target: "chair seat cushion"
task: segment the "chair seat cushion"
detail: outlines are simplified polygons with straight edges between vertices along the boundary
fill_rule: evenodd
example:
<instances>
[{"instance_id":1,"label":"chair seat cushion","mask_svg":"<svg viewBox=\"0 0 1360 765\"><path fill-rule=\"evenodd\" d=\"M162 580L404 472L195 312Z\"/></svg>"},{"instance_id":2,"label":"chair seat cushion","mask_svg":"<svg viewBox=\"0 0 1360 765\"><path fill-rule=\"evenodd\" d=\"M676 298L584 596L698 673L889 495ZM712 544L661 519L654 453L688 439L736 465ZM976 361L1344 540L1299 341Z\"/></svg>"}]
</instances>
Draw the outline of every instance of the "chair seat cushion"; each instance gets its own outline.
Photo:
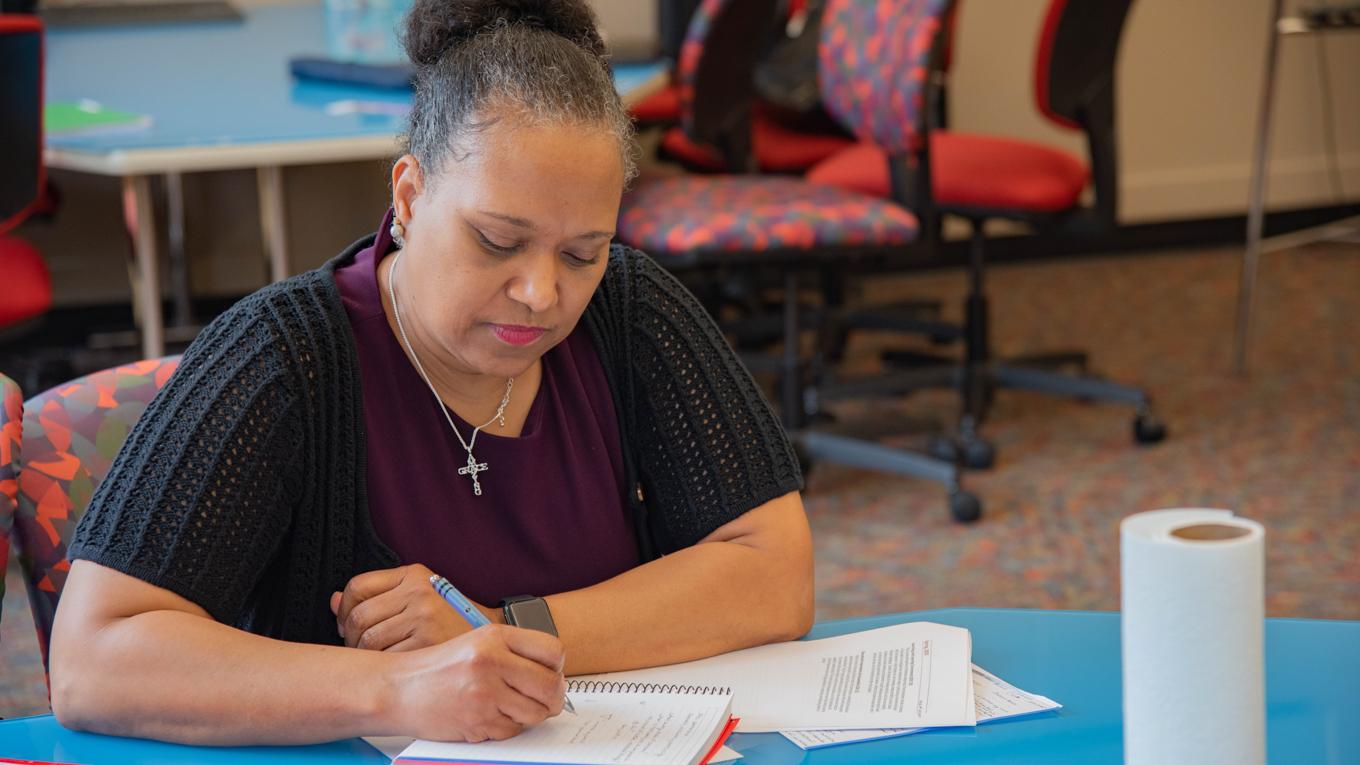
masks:
<instances>
[{"instance_id":1,"label":"chair seat cushion","mask_svg":"<svg viewBox=\"0 0 1360 765\"><path fill-rule=\"evenodd\" d=\"M931 134L931 171L936 203L942 207L981 208L1043 213L1059 212L1077 206L1089 176L1087 165L1070 153L1028 141L947 131L937 131ZM807 179L811 182L884 197L889 195L887 160L884 150L862 142L822 162L808 172Z\"/></svg>"},{"instance_id":2,"label":"chair seat cushion","mask_svg":"<svg viewBox=\"0 0 1360 765\"><path fill-rule=\"evenodd\" d=\"M0 329L43 314L50 308L52 296L49 272L39 251L24 240L13 237L0 237L0 274L4 274L4 281L0 288Z\"/></svg>"},{"instance_id":3,"label":"chair seat cushion","mask_svg":"<svg viewBox=\"0 0 1360 765\"><path fill-rule=\"evenodd\" d=\"M678 123L681 118L681 109L679 87L674 85L667 86L647 96L629 108L629 112L636 121L645 124L671 124Z\"/></svg>"},{"instance_id":4,"label":"chair seat cushion","mask_svg":"<svg viewBox=\"0 0 1360 765\"><path fill-rule=\"evenodd\" d=\"M758 112L753 122L752 142L758 168L764 172L781 173L802 173L822 161L857 144L854 140L841 135L794 130ZM715 148L694 142L687 136L682 128L676 127L667 131L660 146L666 154L693 168L716 171L725 170L722 156Z\"/></svg>"},{"instance_id":5,"label":"chair seat cushion","mask_svg":"<svg viewBox=\"0 0 1360 765\"><path fill-rule=\"evenodd\" d=\"M623 199L617 235L621 241L654 255L699 251L756 252L777 249L810 249L847 246L894 246L907 244L915 239L919 227L915 215L898 205L828 186L816 186L790 177L725 176L684 176L643 181Z\"/></svg>"}]
</instances>

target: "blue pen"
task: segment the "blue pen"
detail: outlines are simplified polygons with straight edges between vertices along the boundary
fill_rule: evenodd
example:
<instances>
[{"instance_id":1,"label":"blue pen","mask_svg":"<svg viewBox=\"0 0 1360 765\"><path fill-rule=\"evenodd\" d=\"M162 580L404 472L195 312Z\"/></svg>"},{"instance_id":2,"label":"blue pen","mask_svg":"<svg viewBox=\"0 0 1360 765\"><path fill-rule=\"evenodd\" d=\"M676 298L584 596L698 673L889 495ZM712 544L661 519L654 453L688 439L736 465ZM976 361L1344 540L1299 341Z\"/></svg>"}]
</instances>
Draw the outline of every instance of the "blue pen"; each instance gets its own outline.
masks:
<instances>
[{"instance_id":1,"label":"blue pen","mask_svg":"<svg viewBox=\"0 0 1360 765\"><path fill-rule=\"evenodd\" d=\"M436 592L464 618L474 629L491 623L483 613L464 596L444 577L437 575L431 575L430 581Z\"/></svg>"},{"instance_id":2,"label":"blue pen","mask_svg":"<svg viewBox=\"0 0 1360 765\"><path fill-rule=\"evenodd\" d=\"M485 625L491 624L487 617L446 579L438 575L431 575L430 582L438 594L475 629ZM575 715L575 710L569 698L564 698L564 708Z\"/></svg>"}]
</instances>

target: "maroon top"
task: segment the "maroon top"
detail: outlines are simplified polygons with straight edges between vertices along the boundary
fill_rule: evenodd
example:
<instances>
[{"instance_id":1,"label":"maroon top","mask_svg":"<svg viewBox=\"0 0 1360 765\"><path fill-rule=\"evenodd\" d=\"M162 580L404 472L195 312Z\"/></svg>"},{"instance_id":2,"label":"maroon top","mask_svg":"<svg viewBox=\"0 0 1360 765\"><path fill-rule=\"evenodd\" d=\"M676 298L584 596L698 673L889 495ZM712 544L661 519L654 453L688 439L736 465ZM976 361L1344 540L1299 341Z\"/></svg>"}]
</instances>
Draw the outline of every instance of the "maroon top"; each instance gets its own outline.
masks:
<instances>
[{"instance_id":1,"label":"maroon top","mask_svg":"<svg viewBox=\"0 0 1360 765\"><path fill-rule=\"evenodd\" d=\"M391 251L388 212L373 245L334 272L355 340L363 389L368 505L377 534L404 564L421 563L445 577L469 597L488 606L514 595L546 595L596 584L640 564L632 526L622 496L624 470L615 408L601 362L587 331L581 325L542 358L542 381L519 438L496 436L494 424L480 433L474 448L475 458L490 468L479 475L483 493L474 497L472 481L456 472L467 464L467 453L450 429L435 397L405 355L383 312L376 275L377 255ZM472 427L449 410L464 439L471 437Z\"/></svg>"}]
</instances>

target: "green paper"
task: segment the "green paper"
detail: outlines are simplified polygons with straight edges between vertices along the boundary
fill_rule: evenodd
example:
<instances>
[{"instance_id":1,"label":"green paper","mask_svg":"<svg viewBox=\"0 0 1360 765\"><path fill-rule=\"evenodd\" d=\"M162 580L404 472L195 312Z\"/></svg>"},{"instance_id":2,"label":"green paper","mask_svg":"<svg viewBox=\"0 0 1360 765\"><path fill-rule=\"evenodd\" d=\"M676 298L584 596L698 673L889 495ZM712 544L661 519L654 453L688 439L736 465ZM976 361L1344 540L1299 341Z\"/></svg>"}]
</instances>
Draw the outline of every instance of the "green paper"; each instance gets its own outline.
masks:
<instances>
[{"instance_id":1,"label":"green paper","mask_svg":"<svg viewBox=\"0 0 1360 765\"><path fill-rule=\"evenodd\" d=\"M105 107L93 101L83 100L78 102L66 102L50 103L44 106L44 133L49 136L80 136L145 129L151 125L150 116Z\"/></svg>"}]
</instances>

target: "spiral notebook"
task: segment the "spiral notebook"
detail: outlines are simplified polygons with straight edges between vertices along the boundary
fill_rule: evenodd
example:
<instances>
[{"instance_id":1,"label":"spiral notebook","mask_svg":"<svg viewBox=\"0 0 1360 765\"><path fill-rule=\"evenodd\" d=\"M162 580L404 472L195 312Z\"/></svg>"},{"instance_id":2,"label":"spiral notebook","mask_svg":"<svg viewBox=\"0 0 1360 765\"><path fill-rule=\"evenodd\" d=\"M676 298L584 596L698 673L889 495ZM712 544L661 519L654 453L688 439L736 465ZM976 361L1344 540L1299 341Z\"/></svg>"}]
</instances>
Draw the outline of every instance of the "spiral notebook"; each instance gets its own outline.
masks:
<instances>
[{"instance_id":1,"label":"spiral notebook","mask_svg":"<svg viewBox=\"0 0 1360 765\"><path fill-rule=\"evenodd\" d=\"M730 715L732 696L729 688L639 683L568 681L568 692L577 714L563 713L508 740L476 743L450 743L419 740L407 747L393 762L407 765L458 763L547 763L568 765L602 765L618 763L633 765L703 765L721 746L737 723Z\"/></svg>"}]
</instances>

